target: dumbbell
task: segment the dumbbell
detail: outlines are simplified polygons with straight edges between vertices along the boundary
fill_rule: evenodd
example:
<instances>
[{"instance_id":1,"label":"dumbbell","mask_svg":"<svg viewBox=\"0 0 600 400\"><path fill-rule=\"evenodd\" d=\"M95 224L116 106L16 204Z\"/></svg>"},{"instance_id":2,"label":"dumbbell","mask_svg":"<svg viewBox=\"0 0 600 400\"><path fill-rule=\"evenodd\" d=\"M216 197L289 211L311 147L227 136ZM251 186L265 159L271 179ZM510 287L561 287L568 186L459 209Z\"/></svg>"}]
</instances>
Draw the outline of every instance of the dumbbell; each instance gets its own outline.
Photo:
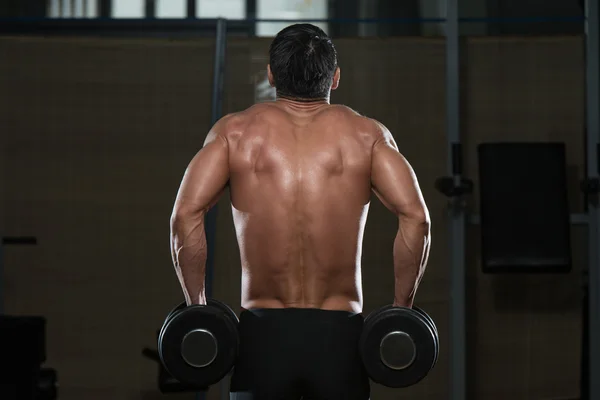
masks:
<instances>
[{"instance_id":1,"label":"dumbbell","mask_svg":"<svg viewBox=\"0 0 600 400\"><path fill-rule=\"evenodd\" d=\"M435 365L439 352L439 339L437 329L431 317L417 307L410 308L386 306L371 313L365 320L362 334L360 340L360 353L366 370L370 378L375 382L388 387L397 388L405 387L416 384L424 378Z\"/></svg>"},{"instance_id":2,"label":"dumbbell","mask_svg":"<svg viewBox=\"0 0 600 400\"><path fill-rule=\"evenodd\" d=\"M161 362L172 377L185 384L199 389L203 389L221 380L233 367L237 353L239 342L237 327L238 319L236 315L230 307L216 299L207 299L207 305L198 305L186 306L185 302L181 303L168 314L160 331L158 341L158 351Z\"/></svg>"}]
</instances>

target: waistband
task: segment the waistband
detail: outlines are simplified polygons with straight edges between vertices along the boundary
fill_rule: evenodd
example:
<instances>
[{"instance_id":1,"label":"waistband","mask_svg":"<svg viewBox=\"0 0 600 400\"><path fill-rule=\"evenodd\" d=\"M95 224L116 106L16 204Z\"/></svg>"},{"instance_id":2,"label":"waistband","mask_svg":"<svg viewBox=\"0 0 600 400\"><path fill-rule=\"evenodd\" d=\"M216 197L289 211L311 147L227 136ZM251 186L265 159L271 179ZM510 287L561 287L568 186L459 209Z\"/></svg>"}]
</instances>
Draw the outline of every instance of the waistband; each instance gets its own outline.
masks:
<instances>
[{"instance_id":1,"label":"waistband","mask_svg":"<svg viewBox=\"0 0 600 400\"><path fill-rule=\"evenodd\" d=\"M278 319L299 318L303 319L307 318L316 321L322 320L323 321L357 319L363 319L362 314L343 310L327 310L312 308L253 308L251 309L245 309L241 312L240 317L247 316L255 316L264 319L276 318Z\"/></svg>"}]
</instances>

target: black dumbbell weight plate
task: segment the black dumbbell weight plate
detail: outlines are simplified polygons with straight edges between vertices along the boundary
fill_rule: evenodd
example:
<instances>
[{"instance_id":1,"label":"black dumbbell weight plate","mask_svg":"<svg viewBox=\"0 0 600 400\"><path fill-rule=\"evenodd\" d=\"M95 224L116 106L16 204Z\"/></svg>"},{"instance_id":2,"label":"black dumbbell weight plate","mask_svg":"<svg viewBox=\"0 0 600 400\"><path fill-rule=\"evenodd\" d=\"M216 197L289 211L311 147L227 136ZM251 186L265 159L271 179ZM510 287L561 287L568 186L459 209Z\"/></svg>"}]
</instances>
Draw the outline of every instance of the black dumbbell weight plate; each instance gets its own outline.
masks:
<instances>
[{"instance_id":1,"label":"black dumbbell weight plate","mask_svg":"<svg viewBox=\"0 0 600 400\"><path fill-rule=\"evenodd\" d=\"M226 349L222 347L222 351L228 351L227 358L231 360L231 366L229 369L230 371L236 358L239 346L238 324L239 320L234 311L225 303L215 299L209 298L207 301L207 305L220 311L225 318L229 321L227 330L228 334L227 342L230 344Z\"/></svg>"},{"instance_id":2,"label":"black dumbbell weight plate","mask_svg":"<svg viewBox=\"0 0 600 400\"><path fill-rule=\"evenodd\" d=\"M164 333L165 328L170 320L175 314L184 309L187 307L186 303L185 301L180 303L168 313L162 326L159 333L158 340L158 349L160 349L162 341L162 337Z\"/></svg>"},{"instance_id":3,"label":"black dumbbell weight plate","mask_svg":"<svg viewBox=\"0 0 600 400\"><path fill-rule=\"evenodd\" d=\"M435 365L439 356L439 336L437 328L434 321L424 310L419 307L413 305L412 309L418 312L426 319L435 335L434 336L436 352L434 363ZM369 314L365 319L365 324L367 323L372 315L376 315L376 313L386 310L394 308L394 305L386 305L377 310L373 313Z\"/></svg>"},{"instance_id":4,"label":"black dumbbell weight plate","mask_svg":"<svg viewBox=\"0 0 600 400\"><path fill-rule=\"evenodd\" d=\"M233 310L226 304L220 301L215 299L209 298L207 301L207 305L215 308L224 313L231 321L237 327L239 320L237 316ZM179 312L187 307L186 301L183 301L170 311L167 315L159 333L158 342L160 348L165 327L168 325L169 320L175 316ZM237 350L237 343L236 345L236 352Z\"/></svg>"},{"instance_id":5,"label":"black dumbbell weight plate","mask_svg":"<svg viewBox=\"0 0 600 400\"><path fill-rule=\"evenodd\" d=\"M388 306L372 313L365 322L363 333L361 337L360 350L364 365L372 380L385 386L396 388L405 387L415 384L424 378L432 367L437 355L434 333L428 321L419 313L411 309L405 308ZM400 367L395 361L408 364L412 358L412 363L404 368L396 369L390 367ZM411 339L414 344L416 355L410 345ZM406 340L409 335L410 340Z\"/></svg>"},{"instance_id":6,"label":"black dumbbell weight plate","mask_svg":"<svg viewBox=\"0 0 600 400\"><path fill-rule=\"evenodd\" d=\"M436 348L436 356L434 362L434 367L437 362L437 361L439 354L439 337L437 327L434 321L431 317L430 315L425 312L420 308L416 306L411 307L416 311L420 313L429 323L434 333L434 336Z\"/></svg>"},{"instance_id":7,"label":"black dumbbell weight plate","mask_svg":"<svg viewBox=\"0 0 600 400\"><path fill-rule=\"evenodd\" d=\"M177 310L168 317L161 331L158 350L163 364L169 373L176 379L185 384L200 387L205 387L217 382L227 374L233 366L237 352L238 340L236 316L228 307L224 309L222 303L209 300L207 306L191 306Z\"/></svg>"},{"instance_id":8,"label":"black dumbbell weight plate","mask_svg":"<svg viewBox=\"0 0 600 400\"><path fill-rule=\"evenodd\" d=\"M239 321L237 316L233 310L227 304L215 299L211 298L207 300L207 305L211 306L218 309L227 315L233 323L237 326L237 325Z\"/></svg>"}]
</instances>

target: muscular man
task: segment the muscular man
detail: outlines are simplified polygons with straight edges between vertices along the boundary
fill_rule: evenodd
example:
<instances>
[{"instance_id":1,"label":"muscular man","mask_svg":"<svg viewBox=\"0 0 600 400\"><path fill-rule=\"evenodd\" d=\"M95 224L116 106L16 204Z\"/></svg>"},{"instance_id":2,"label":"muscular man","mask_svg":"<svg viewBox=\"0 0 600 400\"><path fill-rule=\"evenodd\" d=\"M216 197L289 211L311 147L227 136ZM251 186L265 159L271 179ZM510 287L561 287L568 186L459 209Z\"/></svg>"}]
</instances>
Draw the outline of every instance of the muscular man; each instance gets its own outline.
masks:
<instances>
[{"instance_id":1,"label":"muscular man","mask_svg":"<svg viewBox=\"0 0 600 400\"><path fill-rule=\"evenodd\" d=\"M345 106L329 104L330 92L338 87L340 76L335 48L323 30L308 24L301 24L282 29L270 46L269 82L276 88L277 101L255 105L244 111L229 115L218 121L208 135L203 148L190 163L181 184L171 219L172 253L176 271L188 304L205 304L205 265L207 252L203 219L229 182L233 215L241 257L242 287L240 325L240 350L231 384L231 399L266 399L361 400L369 398L369 382L361 364L357 345L362 326L361 246L372 191L399 218L399 227L393 249L395 280L394 305L410 307L427 262L430 242L429 215L413 170L399 151L390 132L379 122L362 116Z\"/></svg>"}]
</instances>

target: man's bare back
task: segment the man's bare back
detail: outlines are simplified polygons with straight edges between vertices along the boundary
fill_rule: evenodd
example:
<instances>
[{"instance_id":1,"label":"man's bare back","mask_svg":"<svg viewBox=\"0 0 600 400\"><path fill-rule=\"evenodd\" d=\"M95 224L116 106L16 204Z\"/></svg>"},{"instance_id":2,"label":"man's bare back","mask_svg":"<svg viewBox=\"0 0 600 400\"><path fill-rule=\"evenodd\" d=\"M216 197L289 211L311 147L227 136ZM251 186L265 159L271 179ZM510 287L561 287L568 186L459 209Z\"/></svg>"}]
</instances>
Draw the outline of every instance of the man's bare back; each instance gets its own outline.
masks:
<instances>
[{"instance_id":1,"label":"man's bare back","mask_svg":"<svg viewBox=\"0 0 600 400\"><path fill-rule=\"evenodd\" d=\"M206 249L203 227L204 214L217 200L229 182L234 221L241 255L243 308L313 308L362 312L361 260L363 235L372 191L410 228L405 236L400 228L394 248L397 280L395 304L411 306L420 274L419 265L426 262L428 215L412 169L400 154L389 131L378 122L360 115L347 107L320 102L304 103L282 99L274 102L259 104L239 113L229 115L218 122L208 136L203 149L190 164L180 190L172 222L177 233L177 220L186 221L179 230L182 243L186 235L197 248L186 255L184 245L178 246L177 236L172 244L175 264L202 265L198 268L177 269L188 303L204 303L204 265ZM424 229L417 229L418 237L408 237L416 231L410 224L422 224ZM416 248L410 241L422 244Z\"/></svg>"},{"instance_id":2,"label":"man's bare back","mask_svg":"<svg viewBox=\"0 0 600 400\"><path fill-rule=\"evenodd\" d=\"M362 238L370 200L371 151L377 135L366 121L348 108L324 103L307 105L284 102L274 102L257 105L229 118L224 129L229 148L231 202L242 262L242 306L247 309L293 307L344 310L360 312L362 308L361 263Z\"/></svg>"}]
</instances>

